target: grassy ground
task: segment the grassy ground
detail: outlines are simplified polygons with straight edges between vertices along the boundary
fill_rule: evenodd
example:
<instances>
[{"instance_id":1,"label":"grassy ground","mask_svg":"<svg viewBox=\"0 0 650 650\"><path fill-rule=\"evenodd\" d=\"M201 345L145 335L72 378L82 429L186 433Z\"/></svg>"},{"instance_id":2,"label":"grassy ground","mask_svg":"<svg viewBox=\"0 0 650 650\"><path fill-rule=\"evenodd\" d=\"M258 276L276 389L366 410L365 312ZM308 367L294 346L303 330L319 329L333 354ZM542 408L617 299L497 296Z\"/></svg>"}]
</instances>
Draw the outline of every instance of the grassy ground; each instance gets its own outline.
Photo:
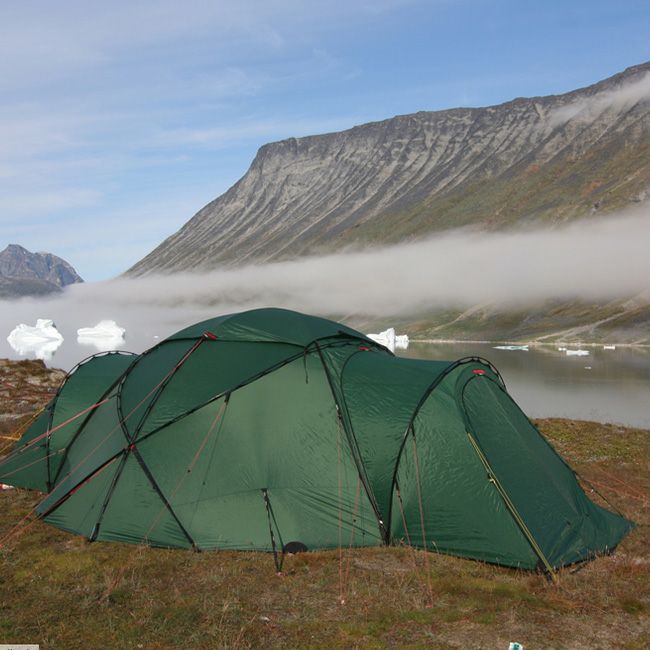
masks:
<instances>
[{"instance_id":1,"label":"grassy ground","mask_svg":"<svg viewBox=\"0 0 650 650\"><path fill-rule=\"evenodd\" d=\"M381 548L308 553L286 558L283 577L275 576L271 555L258 553L216 552L199 554L106 543L91 543L37 522L8 540L0 550L0 643L40 643L42 648L64 649L125 648L167 649L176 648L340 647L345 648L508 648L509 641L520 641L528 648L646 648L650 646L650 432L607 425L551 419L537 422L567 460L616 506L639 524L612 555L560 573L557 585L537 575L439 555L416 553L406 548ZM38 500L37 493L19 490L0 491L0 538L4 537ZM5 414L13 402L3 402Z\"/></svg>"}]
</instances>

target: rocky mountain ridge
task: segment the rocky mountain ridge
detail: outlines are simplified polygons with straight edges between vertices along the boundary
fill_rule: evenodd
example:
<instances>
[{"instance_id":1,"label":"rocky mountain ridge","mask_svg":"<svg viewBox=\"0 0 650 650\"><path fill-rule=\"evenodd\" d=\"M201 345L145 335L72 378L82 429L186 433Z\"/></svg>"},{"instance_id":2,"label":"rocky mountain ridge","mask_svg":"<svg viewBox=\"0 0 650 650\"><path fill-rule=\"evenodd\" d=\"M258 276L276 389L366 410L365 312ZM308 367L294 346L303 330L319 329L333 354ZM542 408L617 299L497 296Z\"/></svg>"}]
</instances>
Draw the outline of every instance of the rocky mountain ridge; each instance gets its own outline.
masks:
<instances>
[{"instance_id":1,"label":"rocky mountain ridge","mask_svg":"<svg viewBox=\"0 0 650 650\"><path fill-rule=\"evenodd\" d=\"M57 292L66 286L84 281L68 262L57 256L46 252L33 253L18 244L9 244L0 254L0 298L10 298L28 295L43 295Z\"/></svg>"},{"instance_id":2,"label":"rocky mountain ridge","mask_svg":"<svg viewBox=\"0 0 650 650\"><path fill-rule=\"evenodd\" d=\"M262 146L246 174L229 190L203 208L179 230L128 271L129 275L204 269L293 258L305 255L412 240L446 229L470 226L491 230L533 223L554 224L611 212L650 199L650 63L644 63L588 87L561 95L516 99L497 106L414 113L356 127L342 132L291 139Z\"/></svg>"}]
</instances>

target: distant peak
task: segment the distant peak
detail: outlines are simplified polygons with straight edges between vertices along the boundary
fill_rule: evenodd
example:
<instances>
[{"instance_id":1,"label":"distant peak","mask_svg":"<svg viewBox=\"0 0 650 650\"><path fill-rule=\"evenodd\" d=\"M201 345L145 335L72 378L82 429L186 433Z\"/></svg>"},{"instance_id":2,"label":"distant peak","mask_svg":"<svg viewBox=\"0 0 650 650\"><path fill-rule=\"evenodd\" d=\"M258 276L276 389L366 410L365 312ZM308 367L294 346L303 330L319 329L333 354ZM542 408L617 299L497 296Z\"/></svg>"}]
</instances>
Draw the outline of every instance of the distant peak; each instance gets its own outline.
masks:
<instances>
[{"instance_id":1,"label":"distant peak","mask_svg":"<svg viewBox=\"0 0 650 650\"><path fill-rule=\"evenodd\" d=\"M31 292L40 294L53 290L57 290L71 284L84 281L69 263L63 259L49 252L41 252L33 253L19 244L9 244L0 254L0 280L10 280L14 282L13 292L18 295L26 295Z\"/></svg>"}]
</instances>

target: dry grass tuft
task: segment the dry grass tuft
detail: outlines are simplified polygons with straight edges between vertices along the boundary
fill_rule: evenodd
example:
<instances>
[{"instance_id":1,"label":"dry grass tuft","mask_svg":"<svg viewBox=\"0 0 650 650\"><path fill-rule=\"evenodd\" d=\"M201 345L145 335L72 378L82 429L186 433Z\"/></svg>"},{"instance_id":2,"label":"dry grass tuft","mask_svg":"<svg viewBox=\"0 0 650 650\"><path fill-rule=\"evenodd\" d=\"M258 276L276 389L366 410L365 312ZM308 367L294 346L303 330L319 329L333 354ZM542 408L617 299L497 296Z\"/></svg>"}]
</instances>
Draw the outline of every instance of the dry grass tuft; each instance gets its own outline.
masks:
<instances>
[{"instance_id":1,"label":"dry grass tuft","mask_svg":"<svg viewBox=\"0 0 650 650\"><path fill-rule=\"evenodd\" d=\"M0 643L40 643L42 649L142 648L160 650L179 648L386 648L506 648L513 639L531 648L650 648L650 542L648 538L650 484L650 432L594 423L550 419L537 422L561 454L614 505L639 524L614 554L560 573L558 584L549 583L543 576L440 555L430 555L429 563L434 599L430 604L423 554L404 547L344 550L344 563L349 568L344 588L345 604L340 604L338 551L316 552L287 557L283 577L275 577L272 556L260 553L230 552L193 553L105 543L91 543L37 522L0 552ZM35 505L39 495L26 490L0 492L0 538Z\"/></svg>"}]
</instances>

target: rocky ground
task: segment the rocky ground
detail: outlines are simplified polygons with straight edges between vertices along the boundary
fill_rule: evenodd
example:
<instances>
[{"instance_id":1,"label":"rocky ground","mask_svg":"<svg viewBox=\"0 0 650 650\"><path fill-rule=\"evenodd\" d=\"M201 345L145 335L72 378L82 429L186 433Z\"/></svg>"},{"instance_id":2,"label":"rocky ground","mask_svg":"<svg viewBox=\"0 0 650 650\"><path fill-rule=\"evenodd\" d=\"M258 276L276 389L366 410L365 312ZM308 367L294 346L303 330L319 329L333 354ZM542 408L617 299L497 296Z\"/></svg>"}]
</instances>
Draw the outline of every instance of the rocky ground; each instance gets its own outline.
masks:
<instances>
[{"instance_id":1,"label":"rocky ground","mask_svg":"<svg viewBox=\"0 0 650 650\"><path fill-rule=\"evenodd\" d=\"M47 368L41 360L33 360L13 361L5 359L0 359L0 455L3 450L12 446L22 430L33 417L38 410L52 398L66 375L63 370Z\"/></svg>"}]
</instances>

